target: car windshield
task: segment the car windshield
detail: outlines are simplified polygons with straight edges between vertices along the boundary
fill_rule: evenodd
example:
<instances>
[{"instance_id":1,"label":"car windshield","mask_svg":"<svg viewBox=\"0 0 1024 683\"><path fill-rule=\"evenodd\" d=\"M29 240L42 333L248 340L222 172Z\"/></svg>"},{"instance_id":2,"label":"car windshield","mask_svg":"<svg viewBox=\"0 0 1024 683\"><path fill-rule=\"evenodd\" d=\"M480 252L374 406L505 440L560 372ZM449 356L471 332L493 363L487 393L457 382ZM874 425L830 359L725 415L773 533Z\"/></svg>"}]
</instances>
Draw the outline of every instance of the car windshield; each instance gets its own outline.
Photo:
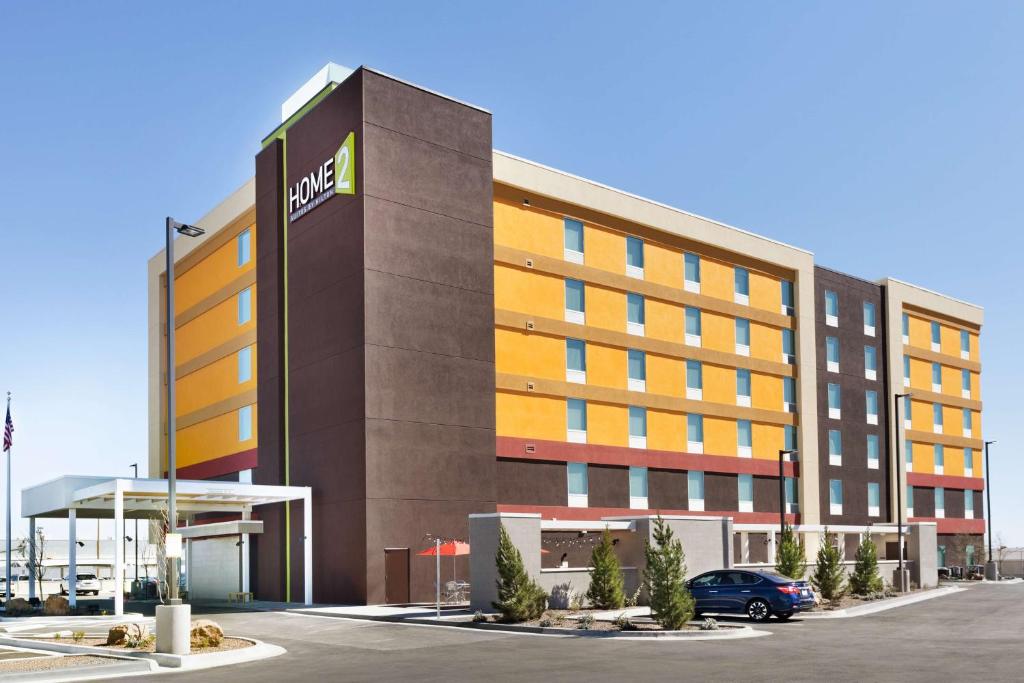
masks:
<instances>
[{"instance_id":1,"label":"car windshield","mask_svg":"<svg viewBox=\"0 0 1024 683\"><path fill-rule=\"evenodd\" d=\"M93 574L76 574L77 580L95 580L96 578L97 577Z\"/></svg>"},{"instance_id":2,"label":"car windshield","mask_svg":"<svg viewBox=\"0 0 1024 683\"><path fill-rule=\"evenodd\" d=\"M774 571L759 571L758 574L776 582L786 583L796 581L796 580L790 577L782 575Z\"/></svg>"}]
</instances>

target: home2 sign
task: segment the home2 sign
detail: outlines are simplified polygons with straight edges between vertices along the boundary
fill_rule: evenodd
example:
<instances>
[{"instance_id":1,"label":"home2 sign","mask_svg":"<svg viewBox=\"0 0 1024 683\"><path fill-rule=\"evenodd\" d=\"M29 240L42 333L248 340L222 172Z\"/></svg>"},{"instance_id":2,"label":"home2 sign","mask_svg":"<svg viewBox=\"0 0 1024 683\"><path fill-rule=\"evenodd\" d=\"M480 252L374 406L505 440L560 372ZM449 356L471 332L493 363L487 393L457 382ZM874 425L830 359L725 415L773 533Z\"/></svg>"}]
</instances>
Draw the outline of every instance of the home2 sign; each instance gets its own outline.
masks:
<instances>
[{"instance_id":1,"label":"home2 sign","mask_svg":"<svg viewBox=\"0 0 1024 683\"><path fill-rule=\"evenodd\" d=\"M346 137L334 156L327 159L314 170L288 189L289 222L294 222L325 202L336 194L355 194L355 165L354 132L350 132Z\"/></svg>"}]
</instances>

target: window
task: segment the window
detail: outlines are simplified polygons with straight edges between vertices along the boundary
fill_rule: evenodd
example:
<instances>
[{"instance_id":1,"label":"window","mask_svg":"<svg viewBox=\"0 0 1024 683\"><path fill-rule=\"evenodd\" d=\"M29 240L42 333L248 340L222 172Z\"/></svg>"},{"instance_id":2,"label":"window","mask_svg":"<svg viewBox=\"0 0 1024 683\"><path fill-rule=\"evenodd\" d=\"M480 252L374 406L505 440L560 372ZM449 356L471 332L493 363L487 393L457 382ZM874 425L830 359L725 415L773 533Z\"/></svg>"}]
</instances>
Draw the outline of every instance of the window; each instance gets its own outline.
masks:
<instances>
[{"instance_id":1,"label":"window","mask_svg":"<svg viewBox=\"0 0 1024 683\"><path fill-rule=\"evenodd\" d=\"M906 313L902 313L902 340L903 344L909 344L909 315Z\"/></svg>"},{"instance_id":2,"label":"window","mask_svg":"<svg viewBox=\"0 0 1024 683\"><path fill-rule=\"evenodd\" d=\"M871 469L879 469L880 453L880 445L879 436L874 434L870 434L866 436L866 448L868 468Z\"/></svg>"},{"instance_id":3,"label":"window","mask_svg":"<svg viewBox=\"0 0 1024 683\"><path fill-rule=\"evenodd\" d=\"M698 255L691 253L684 253L684 290L698 293L700 292L700 283L701 279L700 272L700 259Z\"/></svg>"},{"instance_id":4,"label":"window","mask_svg":"<svg viewBox=\"0 0 1024 683\"><path fill-rule=\"evenodd\" d=\"M968 408L962 408L962 424L963 436L970 438L972 435L972 411Z\"/></svg>"},{"instance_id":5,"label":"window","mask_svg":"<svg viewBox=\"0 0 1024 683\"><path fill-rule=\"evenodd\" d=\"M703 416L698 414L687 414L687 439L688 443L687 448L688 452L702 454L704 437L703 426Z\"/></svg>"},{"instance_id":6,"label":"window","mask_svg":"<svg viewBox=\"0 0 1024 683\"><path fill-rule=\"evenodd\" d=\"M840 358L839 349L839 342L837 337L828 336L826 339L826 351L827 371L839 373L839 362Z\"/></svg>"},{"instance_id":7,"label":"window","mask_svg":"<svg viewBox=\"0 0 1024 683\"><path fill-rule=\"evenodd\" d=\"M878 417L879 409L877 392L873 390L869 390L865 392L866 404L867 424L878 425Z\"/></svg>"},{"instance_id":8,"label":"window","mask_svg":"<svg viewBox=\"0 0 1024 683\"><path fill-rule=\"evenodd\" d=\"M586 463L581 463L569 462L567 466L568 494L568 505L571 507L588 507L588 467Z\"/></svg>"},{"instance_id":9,"label":"window","mask_svg":"<svg viewBox=\"0 0 1024 683\"><path fill-rule=\"evenodd\" d=\"M751 403L751 372L747 369L736 369L736 383L737 405L741 406L750 407Z\"/></svg>"},{"instance_id":10,"label":"window","mask_svg":"<svg viewBox=\"0 0 1024 683\"><path fill-rule=\"evenodd\" d=\"M828 435L829 457L829 464L833 466L842 466L842 436L840 430L829 430Z\"/></svg>"},{"instance_id":11,"label":"window","mask_svg":"<svg viewBox=\"0 0 1024 683\"><path fill-rule=\"evenodd\" d=\"M904 387L911 387L911 363L909 355L903 355L903 383Z\"/></svg>"},{"instance_id":12,"label":"window","mask_svg":"<svg viewBox=\"0 0 1024 683\"><path fill-rule=\"evenodd\" d=\"M784 450L795 451L797 448L797 436L796 427L793 425L784 425ZM793 454L791 454L789 459L793 460Z\"/></svg>"},{"instance_id":13,"label":"window","mask_svg":"<svg viewBox=\"0 0 1024 683\"><path fill-rule=\"evenodd\" d=\"M905 453L906 469L908 472L913 471L913 443L910 439L906 439L904 451Z\"/></svg>"},{"instance_id":14,"label":"window","mask_svg":"<svg viewBox=\"0 0 1024 683\"><path fill-rule=\"evenodd\" d=\"M880 484L876 482L868 482L868 517L878 517L880 514Z\"/></svg>"},{"instance_id":15,"label":"window","mask_svg":"<svg viewBox=\"0 0 1024 683\"><path fill-rule=\"evenodd\" d=\"M825 293L825 313L826 325L834 327L838 327L838 297L835 292L826 290Z\"/></svg>"},{"instance_id":16,"label":"window","mask_svg":"<svg viewBox=\"0 0 1024 683\"><path fill-rule=\"evenodd\" d=\"M973 476L973 449L969 448L965 448L963 452L964 458L964 476L969 477Z\"/></svg>"},{"instance_id":17,"label":"window","mask_svg":"<svg viewBox=\"0 0 1024 683\"><path fill-rule=\"evenodd\" d=\"M692 511L704 511L704 472L700 471L689 471L687 474L688 498L688 509Z\"/></svg>"},{"instance_id":18,"label":"window","mask_svg":"<svg viewBox=\"0 0 1024 683\"><path fill-rule=\"evenodd\" d=\"M648 506L648 471L646 467L629 467L629 484L630 508L635 509L646 509Z\"/></svg>"},{"instance_id":19,"label":"window","mask_svg":"<svg viewBox=\"0 0 1024 683\"><path fill-rule=\"evenodd\" d=\"M877 380L877 351L875 346L865 346L864 348L865 378L869 380Z\"/></svg>"},{"instance_id":20,"label":"window","mask_svg":"<svg viewBox=\"0 0 1024 683\"><path fill-rule=\"evenodd\" d=\"M832 479L829 483L830 515L841 515L843 511L843 497L842 480Z\"/></svg>"},{"instance_id":21,"label":"window","mask_svg":"<svg viewBox=\"0 0 1024 683\"><path fill-rule=\"evenodd\" d=\"M863 308L864 316L864 334L868 336L875 336L876 320L876 312L875 305L870 302L864 302Z\"/></svg>"},{"instance_id":22,"label":"window","mask_svg":"<svg viewBox=\"0 0 1024 683\"><path fill-rule=\"evenodd\" d=\"M249 440L253 437L252 430L252 404L239 408L238 413L238 439L240 442Z\"/></svg>"},{"instance_id":23,"label":"window","mask_svg":"<svg viewBox=\"0 0 1024 683\"><path fill-rule=\"evenodd\" d=\"M942 366L938 363L932 363L932 391L938 393L942 392Z\"/></svg>"},{"instance_id":24,"label":"window","mask_svg":"<svg viewBox=\"0 0 1024 683\"><path fill-rule=\"evenodd\" d=\"M965 550L966 562L967 566L971 566L975 565L975 549L973 545L966 545Z\"/></svg>"},{"instance_id":25,"label":"window","mask_svg":"<svg viewBox=\"0 0 1024 683\"><path fill-rule=\"evenodd\" d=\"M795 340L794 331L791 329L782 329L782 362L789 364L795 364Z\"/></svg>"},{"instance_id":26,"label":"window","mask_svg":"<svg viewBox=\"0 0 1024 683\"><path fill-rule=\"evenodd\" d=\"M931 350L938 352L941 348L941 324L932 320L931 325Z\"/></svg>"},{"instance_id":27,"label":"window","mask_svg":"<svg viewBox=\"0 0 1024 683\"><path fill-rule=\"evenodd\" d=\"M749 272L744 268L736 267L734 270L734 301L744 305L749 304Z\"/></svg>"},{"instance_id":28,"label":"window","mask_svg":"<svg viewBox=\"0 0 1024 683\"><path fill-rule=\"evenodd\" d=\"M791 477L786 477L784 480L784 487L786 507L786 514L794 514L798 512L798 508L796 496L795 478Z\"/></svg>"},{"instance_id":29,"label":"window","mask_svg":"<svg viewBox=\"0 0 1024 683\"><path fill-rule=\"evenodd\" d=\"M631 391L638 391L642 392L646 390L646 355L644 351L633 349L629 349L627 353L628 379L628 389Z\"/></svg>"},{"instance_id":30,"label":"window","mask_svg":"<svg viewBox=\"0 0 1024 683\"><path fill-rule=\"evenodd\" d=\"M251 288L247 288L238 293L238 324L241 325L248 323L251 319Z\"/></svg>"},{"instance_id":31,"label":"window","mask_svg":"<svg viewBox=\"0 0 1024 683\"><path fill-rule=\"evenodd\" d=\"M933 444L933 452L934 474L944 474L944 446L941 444Z\"/></svg>"},{"instance_id":32,"label":"window","mask_svg":"<svg viewBox=\"0 0 1024 683\"><path fill-rule=\"evenodd\" d=\"M737 452L739 457L752 457L752 426L749 420L741 419L737 421Z\"/></svg>"},{"instance_id":33,"label":"window","mask_svg":"<svg viewBox=\"0 0 1024 683\"><path fill-rule=\"evenodd\" d=\"M237 265L240 267L249 263L251 259L251 232L248 228L239 233L237 240Z\"/></svg>"},{"instance_id":34,"label":"window","mask_svg":"<svg viewBox=\"0 0 1024 683\"><path fill-rule=\"evenodd\" d=\"M737 478L738 486L738 510L741 512L753 512L753 475L749 474L739 474Z\"/></svg>"},{"instance_id":35,"label":"window","mask_svg":"<svg viewBox=\"0 0 1024 683\"><path fill-rule=\"evenodd\" d=\"M904 397L904 423L905 429L912 429L912 405L913 405L911 397L909 395Z\"/></svg>"},{"instance_id":36,"label":"window","mask_svg":"<svg viewBox=\"0 0 1024 683\"><path fill-rule=\"evenodd\" d=\"M796 387L795 378L789 377L783 377L783 409L788 412L796 412Z\"/></svg>"},{"instance_id":37,"label":"window","mask_svg":"<svg viewBox=\"0 0 1024 683\"><path fill-rule=\"evenodd\" d=\"M252 378L252 347L248 346L239 350L237 355L238 365L238 383L249 382Z\"/></svg>"},{"instance_id":38,"label":"window","mask_svg":"<svg viewBox=\"0 0 1024 683\"><path fill-rule=\"evenodd\" d=\"M580 324L584 324L585 320L585 293L584 284L582 281L571 279L565 279L565 321Z\"/></svg>"},{"instance_id":39,"label":"window","mask_svg":"<svg viewBox=\"0 0 1024 683\"><path fill-rule=\"evenodd\" d=\"M566 380L570 382L586 384L586 346L583 340L568 338L566 341Z\"/></svg>"},{"instance_id":40,"label":"window","mask_svg":"<svg viewBox=\"0 0 1024 683\"><path fill-rule=\"evenodd\" d=\"M974 519L974 496L972 490L964 490L964 505L965 519ZM969 562L968 564L973 564L973 562Z\"/></svg>"},{"instance_id":41,"label":"window","mask_svg":"<svg viewBox=\"0 0 1024 683\"><path fill-rule=\"evenodd\" d=\"M969 369L961 369L962 381L962 398L971 398L971 374Z\"/></svg>"},{"instance_id":42,"label":"window","mask_svg":"<svg viewBox=\"0 0 1024 683\"><path fill-rule=\"evenodd\" d=\"M647 432L647 412L644 407L630 406L628 412L629 447L633 448L646 448Z\"/></svg>"},{"instance_id":43,"label":"window","mask_svg":"<svg viewBox=\"0 0 1024 683\"><path fill-rule=\"evenodd\" d=\"M965 359L969 359L970 355L970 333L966 330L960 330L960 346L961 358Z\"/></svg>"},{"instance_id":44,"label":"window","mask_svg":"<svg viewBox=\"0 0 1024 683\"><path fill-rule=\"evenodd\" d=\"M944 488L940 487L934 488L935 518L944 518Z\"/></svg>"},{"instance_id":45,"label":"window","mask_svg":"<svg viewBox=\"0 0 1024 683\"><path fill-rule=\"evenodd\" d=\"M586 443L587 431L587 412L586 401L579 399L567 398L567 441L574 443Z\"/></svg>"},{"instance_id":46,"label":"window","mask_svg":"<svg viewBox=\"0 0 1024 683\"><path fill-rule=\"evenodd\" d=\"M699 347L701 344L701 314L700 309L692 307L686 307L684 315L685 317L685 344Z\"/></svg>"},{"instance_id":47,"label":"window","mask_svg":"<svg viewBox=\"0 0 1024 683\"><path fill-rule=\"evenodd\" d=\"M827 388L828 403L829 419L841 419L841 392L839 384L830 383Z\"/></svg>"},{"instance_id":48,"label":"window","mask_svg":"<svg viewBox=\"0 0 1024 683\"><path fill-rule=\"evenodd\" d=\"M906 501L907 517L909 518L914 516L913 505L914 507L914 489L912 485L906 485Z\"/></svg>"},{"instance_id":49,"label":"window","mask_svg":"<svg viewBox=\"0 0 1024 683\"><path fill-rule=\"evenodd\" d=\"M795 302L793 281L788 280L781 280L781 313L785 315L794 315L795 309Z\"/></svg>"},{"instance_id":50,"label":"window","mask_svg":"<svg viewBox=\"0 0 1024 683\"><path fill-rule=\"evenodd\" d=\"M939 434L943 433L943 405L934 402L933 407L933 432Z\"/></svg>"},{"instance_id":51,"label":"window","mask_svg":"<svg viewBox=\"0 0 1024 683\"><path fill-rule=\"evenodd\" d=\"M583 263L584 259L584 227L582 222L566 217L564 220L564 260L577 263Z\"/></svg>"},{"instance_id":52,"label":"window","mask_svg":"<svg viewBox=\"0 0 1024 683\"><path fill-rule=\"evenodd\" d=\"M643 279L644 275L644 242L639 238L627 236L626 241L626 274L629 276Z\"/></svg>"},{"instance_id":53,"label":"window","mask_svg":"<svg viewBox=\"0 0 1024 683\"><path fill-rule=\"evenodd\" d=\"M696 400L702 400L703 377L702 376L702 365L700 361L694 360L686 360L686 395L687 399Z\"/></svg>"},{"instance_id":54,"label":"window","mask_svg":"<svg viewBox=\"0 0 1024 683\"><path fill-rule=\"evenodd\" d=\"M748 319L738 318L735 321L735 351L737 355L750 356L750 323Z\"/></svg>"},{"instance_id":55,"label":"window","mask_svg":"<svg viewBox=\"0 0 1024 683\"><path fill-rule=\"evenodd\" d=\"M627 293L627 332L631 334L642 336L644 335L645 314L645 302L643 296L635 293Z\"/></svg>"},{"instance_id":56,"label":"window","mask_svg":"<svg viewBox=\"0 0 1024 683\"><path fill-rule=\"evenodd\" d=\"M946 545L937 545L937 567L946 567Z\"/></svg>"}]
</instances>

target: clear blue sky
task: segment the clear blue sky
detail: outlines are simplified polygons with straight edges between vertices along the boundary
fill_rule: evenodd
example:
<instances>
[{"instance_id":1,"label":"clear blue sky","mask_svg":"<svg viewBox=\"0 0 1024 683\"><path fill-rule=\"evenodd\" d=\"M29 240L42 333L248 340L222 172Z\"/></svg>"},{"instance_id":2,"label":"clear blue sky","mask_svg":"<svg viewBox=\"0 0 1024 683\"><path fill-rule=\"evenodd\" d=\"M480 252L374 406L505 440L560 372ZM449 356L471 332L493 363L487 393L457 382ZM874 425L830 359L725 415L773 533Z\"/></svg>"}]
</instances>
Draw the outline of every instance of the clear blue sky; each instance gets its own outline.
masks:
<instances>
[{"instance_id":1,"label":"clear blue sky","mask_svg":"<svg viewBox=\"0 0 1024 683\"><path fill-rule=\"evenodd\" d=\"M506 3L501 10L479 2L383 4L247 2L91 3L4 2L0 27L0 259L0 389L15 392L15 481L18 488L67 472L128 474L130 462L146 463L146 260L161 247L163 217L195 220L250 176L259 140L279 122L279 103L327 61L374 67L492 110L495 147L809 249L821 264L870 278L892 275L984 306L983 359L984 435L993 439L995 528L1007 544L1024 545L1024 464L1019 455L1022 370L1020 187L1024 172L1024 4L1007 2L719 3Z\"/></svg>"}]
</instances>

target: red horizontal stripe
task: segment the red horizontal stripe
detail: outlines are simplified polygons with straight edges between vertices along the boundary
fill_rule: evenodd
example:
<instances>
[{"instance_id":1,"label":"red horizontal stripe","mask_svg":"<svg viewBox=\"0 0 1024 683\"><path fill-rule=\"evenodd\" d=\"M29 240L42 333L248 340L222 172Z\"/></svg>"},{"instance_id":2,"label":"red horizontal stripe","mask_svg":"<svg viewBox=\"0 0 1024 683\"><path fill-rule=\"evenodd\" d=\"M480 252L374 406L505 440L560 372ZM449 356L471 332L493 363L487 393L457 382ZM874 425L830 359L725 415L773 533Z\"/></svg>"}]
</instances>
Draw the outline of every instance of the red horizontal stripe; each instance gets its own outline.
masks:
<instances>
[{"instance_id":1,"label":"red horizontal stripe","mask_svg":"<svg viewBox=\"0 0 1024 683\"><path fill-rule=\"evenodd\" d=\"M909 522L933 522L937 523L937 533L942 534L957 534L961 533L974 534L984 534L985 530L985 519L974 519L919 517L910 517Z\"/></svg>"},{"instance_id":2,"label":"red horizontal stripe","mask_svg":"<svg viewBox=\"0 0 1024 683\"><path fill-rule=\"evenodd\" d=\"M645 516L649 515L680 516L731 517L735 523L772 524L779 522L779 514L771 512L755 512L749 513L730 511L698 511L663 509L602 508L592 507L582 508L563 506L543 506L508 504L497 504L497 511L515 513L540 513L543 519L551 519L589 521L598 521L606 517ZM799 515L787 514L786 519L788 524L800 524Z\"/></svg>"},{"instance_id":3,"label":"red horizontal stripe","mask_svg":"<svg viewBox=\"0 0 1024 683\"><path fill-rule=\"evenodd\" d=\"M636 466L670 470L696 470L719 473L748 474L778 477L778 460L758 459L719 455L701 454L589 444L579 444L555 441L498 436L496 440L497 457L564 462L583 462L600 465ZM787 462L782 465L786 477L798 476L797 463ZM526 450L527 445L534 445L535 452L529 454Z\"/></svg>"},{"instance_id":4,"label":"red horizontal stripe","mask_svg":"<svg viewBox=\"0 0 1024 683\"><path fill-rule=\"evenodd\" d=\"M925 487L976 490L980 491L984 489L984 480L980 478L933 474L927 473L919 473L907 472L907 482L912 485Z\"/></svg>"},{"instance_id":5,"label":"red horizontal stripe","mask_svg":"<svg viewBox=\"0 0 1024 683\"><path fill-rule=\"evenodd\" d=\"M258 449L251 449L192 465L177 468L177 477L184 479L194 479L198 480L227 475L256 467L258 463L257 454ZM164 472L164 478L168 474Z\"/></svg>"}]
</instances>

